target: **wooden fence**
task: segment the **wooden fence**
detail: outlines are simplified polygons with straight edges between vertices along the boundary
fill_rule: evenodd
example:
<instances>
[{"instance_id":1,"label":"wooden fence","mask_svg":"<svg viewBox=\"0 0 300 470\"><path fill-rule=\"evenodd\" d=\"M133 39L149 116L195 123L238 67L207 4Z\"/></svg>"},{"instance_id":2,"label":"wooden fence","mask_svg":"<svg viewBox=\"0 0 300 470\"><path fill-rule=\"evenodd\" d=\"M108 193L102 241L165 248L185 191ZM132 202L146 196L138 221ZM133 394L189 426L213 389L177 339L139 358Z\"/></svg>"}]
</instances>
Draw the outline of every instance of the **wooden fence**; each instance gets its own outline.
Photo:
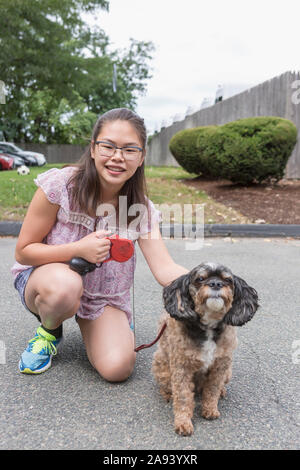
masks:
<instances>
[{"instance_id":1,"label":"wooden fence","mask_svg":"<svg viewBox=\"0 0 300 470\"><path fill-rule=\"evenodd\" d=\"M287 72L250 89L186 117L184 120L175 123L163 129L157 134L153 136L148 147L147 164L156 165L170 165L177 166L178 164L171 154L168 147L170 140L174 134L183 129L209 125L221 125L242 118L260 116L278 116L291 120L296 126L298 130L298 141L287 164L286 173L286 178L300 178L300 81L300 72Z\"/></svg>"}]
</instances>

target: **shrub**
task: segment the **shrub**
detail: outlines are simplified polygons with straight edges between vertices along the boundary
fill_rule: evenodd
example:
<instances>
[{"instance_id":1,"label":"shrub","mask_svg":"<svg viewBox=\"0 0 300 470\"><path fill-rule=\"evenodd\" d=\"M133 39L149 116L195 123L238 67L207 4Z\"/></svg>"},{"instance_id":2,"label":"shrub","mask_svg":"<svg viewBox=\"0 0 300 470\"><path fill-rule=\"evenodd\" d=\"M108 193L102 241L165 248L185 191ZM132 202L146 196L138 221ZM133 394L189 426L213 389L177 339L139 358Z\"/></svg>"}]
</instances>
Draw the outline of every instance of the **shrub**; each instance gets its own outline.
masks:
<instances>
[{"instance_id":1,"label":"shrub","mask_svg":"<svg viewBox=\"0 0 300 470\"><path fill-rule=\"evenodd\" d=\"M176 160L185 170L209 177L216 177L225 178L237 183L247 184L253 182L259 182L271 178L278 180L282 178L289 157L297 141L297 128L291 121L277 117L256 117L243 119L228 123L222 126L206 126L183 130L174 135L170 141L169 147Z\"/></svg>"}]
</instances>

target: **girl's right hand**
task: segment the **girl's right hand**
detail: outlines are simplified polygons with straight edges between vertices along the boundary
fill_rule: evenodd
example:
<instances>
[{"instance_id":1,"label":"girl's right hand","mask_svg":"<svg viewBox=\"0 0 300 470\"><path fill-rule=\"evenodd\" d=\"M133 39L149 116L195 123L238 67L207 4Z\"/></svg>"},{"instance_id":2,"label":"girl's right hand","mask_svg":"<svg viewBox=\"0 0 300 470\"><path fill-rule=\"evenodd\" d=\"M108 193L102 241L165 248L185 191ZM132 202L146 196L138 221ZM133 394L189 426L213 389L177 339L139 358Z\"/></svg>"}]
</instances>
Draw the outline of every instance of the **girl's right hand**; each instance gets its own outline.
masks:
<instances>
[{"instance_id":1,"label":"girl's right hand","mask_svg":"<svg viewBox=\"0 0 300 470\"><path fill-rule=\"evenodd\" d=\"M100 230L91 233L80 240L76 242L76 256L79 256L92 263L99 263L104 261L108 257L111 245L111 241L106 238L112 233L105 230Z\"/></svg>"}]
</instances>

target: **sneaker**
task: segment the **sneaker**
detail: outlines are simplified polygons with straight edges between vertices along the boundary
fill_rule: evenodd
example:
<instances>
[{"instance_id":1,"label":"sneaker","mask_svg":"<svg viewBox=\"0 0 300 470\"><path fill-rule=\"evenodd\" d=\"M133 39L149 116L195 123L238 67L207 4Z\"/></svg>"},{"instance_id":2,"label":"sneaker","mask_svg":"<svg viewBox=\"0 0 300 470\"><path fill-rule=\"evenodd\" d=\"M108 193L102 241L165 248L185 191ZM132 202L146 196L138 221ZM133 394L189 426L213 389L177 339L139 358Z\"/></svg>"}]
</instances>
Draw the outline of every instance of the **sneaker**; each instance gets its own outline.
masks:
<instances>
[{"instance_id":1,"label":"sneaker","mask_svg":"<svg viewBox=\"0 0 300 470\"><path fill-rule=\"evenodd\" d=\"M21 357L19 364L19 369L21 373L34 374L39 374L47 370L51 366L52 356L57 354L57 345L61 342L62 338L57 339L52 335L45 331L42 326L37 329L35 337L28 342L28 346L24 351Z\"/></svg>"}]
</instances>

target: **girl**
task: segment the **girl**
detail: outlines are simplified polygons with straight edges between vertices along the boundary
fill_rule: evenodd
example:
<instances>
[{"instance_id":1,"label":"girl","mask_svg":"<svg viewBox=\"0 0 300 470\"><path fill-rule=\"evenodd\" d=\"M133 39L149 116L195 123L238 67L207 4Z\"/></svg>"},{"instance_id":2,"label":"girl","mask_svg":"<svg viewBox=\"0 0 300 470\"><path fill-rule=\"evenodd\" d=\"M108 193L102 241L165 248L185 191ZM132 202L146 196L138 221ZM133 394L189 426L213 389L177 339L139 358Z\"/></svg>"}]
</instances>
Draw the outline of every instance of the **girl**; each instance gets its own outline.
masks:
<instances>
[{"instance_id":1,"label":"girl","mask_svg":"<svg viewBox=\"0 0 300 470\"><path fill-rule=\"evenodd\" d=\"M102 377L111 382L126 380L132 372L135 364L135 342L132 327L132 315L130 307L130 288L132 284L135 266L135 254L126 262L109 261L83 277L69 268L68 262L74 257L81 257L93 263L103 262L109 255L111 241L106 237L121 231L120 219L124 220L124 209L120 210L120 200L126 198L128 213L134 204L145 209L138 219L132 216L125 217L127 225L127 237L136 240L157 282L164 286L188 271L172 260L162 240L159 229L159 213L145 194L144 162L146 151L146 131L143 120L129 109L122 108L109 111L101 116L95 124L89 149L83 154L77 166L68 166L61 169L52 169L39 175L35 181L38 187L26 214L16 247L16 262L12 269L15 279L15 286L20 294L23 305L35 315L41 323L34 338L30 340L20 359L19 370L23 373L37 374L47 370L62 338L62 322L75 315L85 344L89 361Z\"/></svg>"}]
</instances>

